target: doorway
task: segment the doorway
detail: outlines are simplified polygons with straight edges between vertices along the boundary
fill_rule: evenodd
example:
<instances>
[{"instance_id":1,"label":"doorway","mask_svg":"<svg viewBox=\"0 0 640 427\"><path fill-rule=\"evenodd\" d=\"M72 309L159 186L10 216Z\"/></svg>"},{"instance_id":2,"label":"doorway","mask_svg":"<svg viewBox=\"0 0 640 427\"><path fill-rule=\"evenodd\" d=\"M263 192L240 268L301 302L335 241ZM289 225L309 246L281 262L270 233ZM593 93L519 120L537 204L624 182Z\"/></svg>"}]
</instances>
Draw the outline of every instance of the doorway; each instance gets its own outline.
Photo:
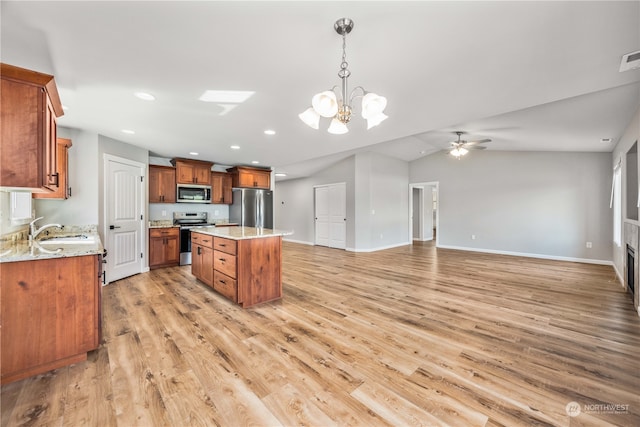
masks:
<instances>
[{"instance_id":1,"label":"doorway","mask_svg":"<svg viewBox=\"0 0 640 427\"><path fill-rule=\"evenodd\" d=\"M428 241L435 240L437 247L439 244L439 235L438 231L439 217L439 182L426 182L424 183L409 184L409 241Z\"/></svg>"},{"instance_id":2,"label":"doorway","mask_svg":"<svg viewBox=\"0 0 640 427\"><path fill-rule=\"evenodd\" d=\"M339 183L337 184L324 185L314 187L315 223L315 235L314 244L333 248L346 249L346 183Z\"/></svg>"},{"instance_id":3,"label":"doorway","mask_svg":"<svg viewBox=\"0 0 640 427\"><path fill-rule=\"evenodd\" d=\"M142 272L144 267L145 230L143 217L145 194L145 188L144 179L146 166L141 163L105 154L104 159L104 169L105 173L104 186L104 233L107 252L105 270L107 283Z\"/></svg>"}]
</instances>

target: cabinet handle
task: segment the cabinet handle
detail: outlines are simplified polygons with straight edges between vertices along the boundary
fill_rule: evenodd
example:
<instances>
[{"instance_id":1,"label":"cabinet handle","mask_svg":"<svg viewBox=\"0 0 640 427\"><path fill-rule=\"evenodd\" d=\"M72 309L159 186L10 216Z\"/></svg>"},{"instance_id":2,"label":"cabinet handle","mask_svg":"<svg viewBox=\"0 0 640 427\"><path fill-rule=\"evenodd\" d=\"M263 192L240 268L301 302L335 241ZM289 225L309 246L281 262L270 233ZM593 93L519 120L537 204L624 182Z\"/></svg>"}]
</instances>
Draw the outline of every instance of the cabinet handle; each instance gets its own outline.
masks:
<instances>
[{"instance_id":1,"label":"cabinet handle","mask_svg":"<svg viewBox=\"0 0 640 427\"><path fill-rule=\"evenodd\" d=\"M226 247L226 244L218 244L218 246L222 247Z\"/></svg>"},{"instance_id":2,"label":"cabinet handle","mask_svg":"<svg viewBox=\"0 0 640 427\"><path fill-rule=\"evenodd\" d=\"M201 249L199 246L197 249L197 255L200 255L201 253Z\"/></svg>"},{"instance_id":3,"label":"cabinet handle","mask_svg":"<svg viewBox=\"0 0 640 427\"><path fill-rule=\"evenodd\" d=\"M53 182L49 182L53 185L58 186L59 184L59 173L55 173L50 175L49 175L52 179L55 178L55 183Z\"/></svg>"},{"instance_id":4,"label":"cabinet handle","mask_svg":"<svg viewBox=\"0 0 640 427\"><path fill-rule=\"evenodd\" d=\"M72 190L70 186L68 189L68 197L71 197L72 195Z\"/></svg>"},{"instance_id":5,"label":"cabinet handle","mask_svg":"<svg viewBox=\"0 0 640 427\"><path fill-rule=\"evenodd\" d=\"M227 260L224 258L219 258L219 261L224 262Z\"/></svg>"},{"instance_id":6,"label":"cabinet handle","mask_svg":"<svg viewBox=\"0 0 640 427\"><path fill-rule=\"evenodd\" d=\"M223 284L227 284L226 283L224 280L220 279L219 282Z\"/></svg>"},{"instance_id":7,"label":"cabinet handle","mask_svg":"<svg viewBox=\"0 0 640 427\"><path fill-rule=\"evenodd\" d=\"M102 275L102 283L103 285L106 284L106 272L107 271L103 270Z\"/></svg>"}]
</instances>

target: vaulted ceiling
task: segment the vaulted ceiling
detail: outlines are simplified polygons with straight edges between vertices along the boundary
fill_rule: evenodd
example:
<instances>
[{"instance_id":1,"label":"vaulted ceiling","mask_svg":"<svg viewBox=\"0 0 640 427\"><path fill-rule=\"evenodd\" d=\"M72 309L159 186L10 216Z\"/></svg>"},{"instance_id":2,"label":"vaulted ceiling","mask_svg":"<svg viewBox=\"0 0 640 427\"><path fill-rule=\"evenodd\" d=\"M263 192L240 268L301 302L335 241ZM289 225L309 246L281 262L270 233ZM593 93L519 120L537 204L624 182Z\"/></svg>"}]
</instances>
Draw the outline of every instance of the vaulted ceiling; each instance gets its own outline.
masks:
<instances>
[{"instance_id":1,"label":"vaulted ceiling","mask_svg":"<svg viewBox=\"0 0 640 427\"><path fill-rule=\"evenodd\" d=\"M1 1L1 61L55 75L66 114L58 121L61 126L80 128L148 149L152 154L164 157L194 157L189 152L198 152L200 158L223 164L250 164L253 160L297 178L356 151L371 150L409 161L445 148L456 130L468 132L467 138L492 138L488 150L610 151L640 104L640 70L618 72L622 55L640 50L640 1L607 2L419 2L382 1L190 2L173 1L25 2ZM350 17L356 25L347 39L347 58L352 75L349 83L388 97L387 120L369 131L359 115L350 122L348 135L327 134L328 120L314 131L296 117L309 106L312 95L340 83L337 74L340 65L342 41L332 25L340 17ZM197 100L207 90L240 90L256 93L221 116L226 107ZM155 95L156 101L143 101L132 95L139 90ZM276 135L264 135L266 129L276 130ZM611 143L601 143L600 138L613 138ZM122 133L123 128L135 131L134 135Z\"/></svg>"}]
</instances>

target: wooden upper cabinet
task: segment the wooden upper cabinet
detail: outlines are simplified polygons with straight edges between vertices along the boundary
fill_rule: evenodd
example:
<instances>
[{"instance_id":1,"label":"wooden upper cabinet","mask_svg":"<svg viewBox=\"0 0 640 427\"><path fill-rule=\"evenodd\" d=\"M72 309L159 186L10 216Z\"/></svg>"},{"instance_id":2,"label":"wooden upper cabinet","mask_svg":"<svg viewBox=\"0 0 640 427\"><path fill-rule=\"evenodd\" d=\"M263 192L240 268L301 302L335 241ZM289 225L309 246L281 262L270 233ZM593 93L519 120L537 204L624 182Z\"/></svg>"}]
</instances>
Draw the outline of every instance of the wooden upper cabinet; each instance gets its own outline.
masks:
<instances>
[{"instance_id":1,"label":"wooden upper cabinet","mask_svg":"<svg viewBox=\"0 0 640 427\"><path fill-rule=\"evenodd\" d=\"M34 192L56 192L61 184L61 178L58 169L57 118L63 115L62 106L53 76L1 63L0 68L0 112L2 124L0 146L0 187L29 189Z\"/></svg>"},{"instance_id":2,"label":"wooden upper cabinet","mask_svg":"<svg viewBox=\"0 0 640 427\"><path fill-rule=\"evenodd\" d=\"M241 166L237 166L226 170L231 174L232 180L232 187L243 188L253 188L270 189L271 170L267 169L256 168Z\"/></svg>"},{"instance_id":3,"label":"wooden upper cabinet","mask_svg":"<svg viewBox=\"0 0 640 427\"><path fill-rule=\"evenodd\" d=\"M212 162L175 158L170 161L176 168L176 181L180 184L191 184L210 185L211 175Z\"/></svg>"},{"instance_id":4,"label":"wooden upper cabinet","mask_svg":"<svg viewBox=\"0 0 640 427\"><path fill-rule=\"evenodd\" d=\"M211 172L212 198L211 203L218 204L232 204L232 178L230 174L223 172Z\"/></svg>"},{"instance_id":5,"label":"wooden upper cabinet","mask_svg":"<svg viewBox=\"0 0 640 427\"><path fill-rule=\"evenodd\" d=\"M59 175L59 185L56 191L44 193L33 193L33 198L38 199L59 199L63 200L71 197L71 190L69 178L68 153L69 148L73 145L71 139L57 138L57 171Z\"/></svg>"},{"instance_id":6,"label":"wooden upper cabinet","mask_svg":"<svg viewBox=\"0 0 640 427\"><path fill-rule=\"evenodd\" d=\"M172 167L167 166L149 165L149 203L176 203L176 169Z\"/></svg>"}]
</instances>

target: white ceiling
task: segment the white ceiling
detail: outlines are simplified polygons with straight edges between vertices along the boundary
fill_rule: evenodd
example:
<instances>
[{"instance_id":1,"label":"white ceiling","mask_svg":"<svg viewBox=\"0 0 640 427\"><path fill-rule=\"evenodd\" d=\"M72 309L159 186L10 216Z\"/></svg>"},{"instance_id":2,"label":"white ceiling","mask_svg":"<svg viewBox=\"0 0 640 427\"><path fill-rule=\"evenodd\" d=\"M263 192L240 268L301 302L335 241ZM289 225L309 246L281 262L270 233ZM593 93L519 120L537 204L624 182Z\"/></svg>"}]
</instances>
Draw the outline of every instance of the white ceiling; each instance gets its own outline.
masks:
<instances>
[{"instance_id":1,"label":"white ceiling","mask_svg":"<svg viewBox=\"0 0 640 427\"><path fill-rule=\"evenodd\" d=\"M446 147L456 129L468 132L465 139L492 138L488 150L611 151L640 103L640 70L617 72L623 54L640 50L640 1L609 2L401 2L397 1L281 2L150 2L23 2L1 1L1 61L55 75L66 114L58 121L61 126L85 129L150 150L153 155L165 157L192 157L188 152L197 151L201 158L223 164L249 164L254 160L297 178L357 151L371 150L410 161ZM360 86L388 97L387 120L369 132L359 115L351 121L347 135L326 134L327 122L322 122L320 131L306 127L296 116L309 106L312 95L337 84L342 40L332 25L340 17L353 18L356 27L347 38L347 58L351 72L350 87ZM250 90L256 94L223 116L221 107L197 99L206 90ZM137 90L155 94L157 101L143 101L133 96ZM263 135L264 129L275 129L276 136ZM135 129L135 135L125 135L121 129ZM613 138L613 142L604 145L599 138Z\"/></svg>"}]
</instances>

